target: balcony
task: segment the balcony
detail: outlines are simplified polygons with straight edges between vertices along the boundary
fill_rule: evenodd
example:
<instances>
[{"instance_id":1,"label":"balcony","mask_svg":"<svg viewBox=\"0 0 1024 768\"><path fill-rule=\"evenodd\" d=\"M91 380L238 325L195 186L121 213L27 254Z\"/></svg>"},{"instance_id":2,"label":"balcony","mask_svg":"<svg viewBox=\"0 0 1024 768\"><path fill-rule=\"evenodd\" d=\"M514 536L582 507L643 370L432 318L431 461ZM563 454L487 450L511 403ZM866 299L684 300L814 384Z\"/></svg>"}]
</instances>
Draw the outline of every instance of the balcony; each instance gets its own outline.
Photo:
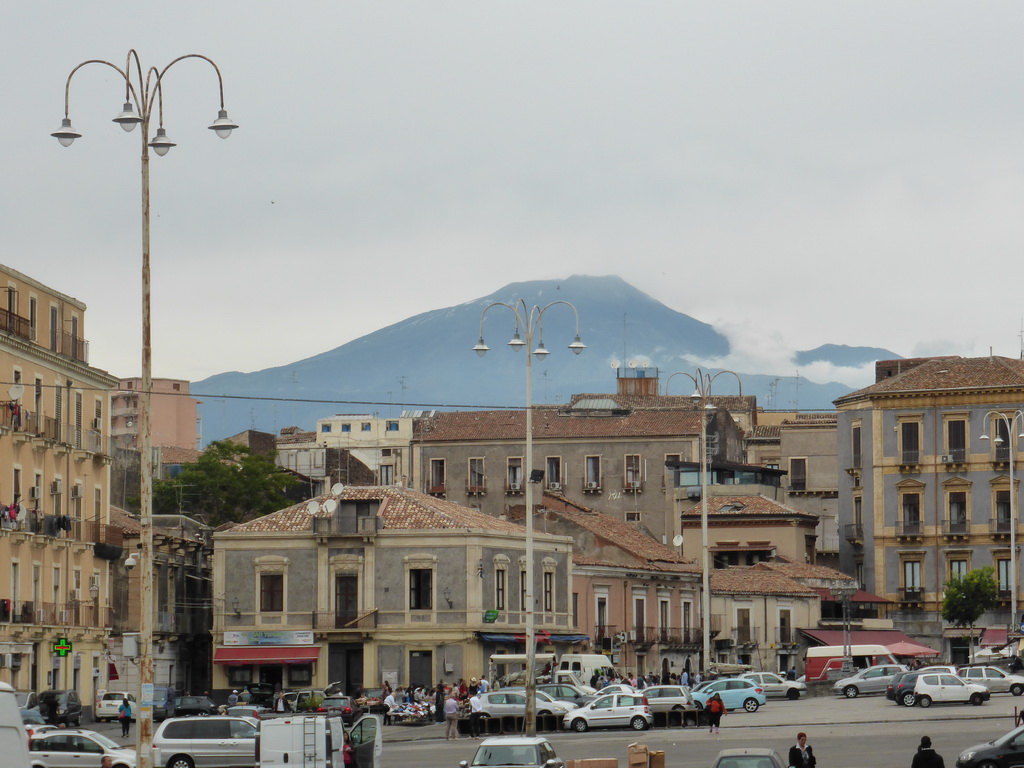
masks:
<instances>
[{"instance_id":1,"label":"balcony","mask_svg":"<svg viewBox=\"0 0 1024 768\"><path fill-rule=\"evenodd\" d=\"M900 601L905 604L914 604L919 605L923 603L924 599L924 590L920 587L904 587L900 593Z\"/></svg>"},{"instance_id":2,"label":"balcony","mask_svg":"<svg viewBox=\"0 0 1024 768\"><path fill-rule=\"evenodd\" d=\"M601 483L598 481L591 480L583 483L582 490L584 493L597 494L602 492Z\"/></svg>"},{"instance_id":3,"label":"balcony","mask_svg":"<svg viewBox=\"0 0 1024 768\"><path fill-rule=\"evenodd\" d=\"M752 626L739 626L733 628L730 635L735 645L740 646L746 646L757 645L760 634L760 628Z\"/></svg>"},{"instance_id":4,"label":"balcony","mask_svg":"<svg viewBox=\"0 0 1024 768\"><path fill-rule=\"evenodd\" d=\"M472 496L479 496L486 495L487 492L485 479L480 478L472 483L467 483L466 490L467 495Z\"/></svg>"},{"instance_id":5,"label":"balcony","mask_svg":"<svg viewBox=\"0 0 1024 768\"><path fill-rule=\"evenodd\" d=\"M1008 539L1011 532L1011 521L1009 517L998 517L995 519L990 520L990 525L989 532L992 537L998 540Z\"/></svg>"},{"instance_id":6,"label":"balcony","mask_svg":"<svg viewBox=\"0 0 1024 768\"><path fill-rule=\"evenodd\" d=\"M506 495L522 495L524 492L524 484L521 482L507 482L504 491Z\"/></svg>"},{"instance_id":7,"label":"balcony","mask_svg":"<svg viewBox=\"0 0 1024 768\"><path fill-rule=\"evenodd\" d=\"M852 544L862 546L864 542L864 536L863 525L859 523L853 523L844 525L844 534L846 541Z\"/></svg>"},{"instance_id":8,"label":"balcony","mask_svg":"<svg viewBox=\"0 0 1024 768\"><path fill-rule=\"evenodd\" d=\"M13 632L14 625L27 626L64 626L88 628L107 628L111 626L109 608L72 600L65 603L51 603L31 601L0 601L0 625L10 624Z\"/></svg>"},{"instance_id":9,"label":"balcony","mask_svg":"<svg viewBox=\"0 0 1024 768\"><path fill-rule=\"evenodd\" d=\"M924 531L924 524L919 520L902 520L896 522L896 534L897 538L906 539L922 539Z\"/></svg>"},{"instance_id":10,"label":"balcony","mask_svg":"<svg viewBox=\"0 0 1024 768\"><path fill-rule=\"evenodd\" d=\"M0 331L13 334L27 340L31 340L32 331L29 319L20 316L5 309L0 309Z\"/></svg>"},{"instance_id":11,"label":"balcony","mask_svg":"<svg viewBox=\"0 0 1024 768\"><path fill-rule=\"evenodd\" d=\"M64 331L59 331L56 329L51 329L49 350L74 359L80 362L88 364L88 357L89 343L85 340Z\"/></svg>"},{"instance_id":12,"label":"balcony","mask_svg":"<svg viewBox=\"0 0 1024 768\"><path fill-rule=\"evenodd\" d=\"M634 480L627 480L624 482L623 491L625 493L631 493L638 494L643 492L642 481L636 479Z\"/></svg>"},{"instance_id":13,"label":"balcony","mask_svg":"<svg viewBox=\"0 0 1024 768\"><path fill-rule=\"evenodd\" d=\"M205 634L211 630L211 616L205 611L184 611L170 612L162 611L157 613L155 631L168 634L184 635L197 634Z\"/></svg>"},{"instance_id":14,"label":"balcony","mask_svg":"<svg viewBox=\"0 0 1024 768\"><path fill-rule=\"evenodd\" d=\"M947 449L947 453L941 457L944 464L965 464L967 455L966 449L961 447L962 448L951 448Z\"/></svg>"},{"instance_id":15,"label":"balcony","mask_svg":"<svg viewBox=\"0 0 1024 768\"><path fill-rule=\"evenodd\" d=\"M774 641L777 645L790 646L794 646L798 644L798 640L796 630L791 627L776 627L774 630Z\"/></svg>"},{"instance_id":16,"label":"balcony","mask_svg":"<svg viewBox=\"0 0 1024 768\"><path fill-rule=\"evenodd\" d=\"M340 517L336 514L330 517L312 517L312 529L315 535L365 535L375 533L383 526L383 521L375 516L363 517L357 517L350 515Z\"/></svg>"},{"instance_id":17,"label":"balcony","mask_svg":"<svg viewBox=\"0 0 1024 768\"><path fill-rule=\"evenodd\" d=\"M334 630L350 632L364 632L375 629L377 625L377 608L360 614L354 611L341 611L319 612L315 613L315 630Z\"/></svg>"},{"instance_id":18,"label":"balcony","mask_svg":"<svg viewBox=\"0 0 1024 768\"><path fill-rule=\"evenodd\" d=\"M595 626L593 633L593 644L596 649L605 650L611 650L615 634L619 631L616 625L600 624Z\"/></svg>"},{"instance_id":19,"label":"balcony","mask_svg":"<svg viewBox=\"0 0 1024 768\"><path fill-rule=\"evenodd\" d=\"M432 485L428 486L427 494L439 497L446 497L446 488L445 484L439 484L437 485Z\"/></svg>"},{"instance_id":20,"label":"balcony","mask_svg":"<svg viewBox=\"0 0 1024 768\"><path fill-rule=\"evenodd\" d=\"M942 535L948 540L959 540L968 539L970 532L970 524L968 520L961 518L947 519L942 520L941 525Z\"/></svg>"}]
</instances>

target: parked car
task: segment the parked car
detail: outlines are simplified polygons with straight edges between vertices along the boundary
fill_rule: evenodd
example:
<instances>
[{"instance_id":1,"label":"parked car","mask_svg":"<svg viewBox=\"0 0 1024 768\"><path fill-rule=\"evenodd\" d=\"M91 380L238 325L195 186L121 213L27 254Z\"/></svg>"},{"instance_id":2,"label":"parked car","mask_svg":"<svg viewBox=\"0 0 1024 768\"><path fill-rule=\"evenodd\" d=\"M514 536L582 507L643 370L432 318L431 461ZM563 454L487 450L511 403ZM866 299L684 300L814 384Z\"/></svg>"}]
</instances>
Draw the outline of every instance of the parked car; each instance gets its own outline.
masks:
<instances>
[{"instance_id":1,"label":"parked car","mask_svg":"<svg viewBox=\"0 0 1024 768\"><path fill-rule=\"evenodd\" d=\"M154 686L153 717L155 721L159 722L169 717L175 716L174 705L177 695L174 687L164 686Z\"/></svg>"},{"instance_id":2,"label":"parked car","mask_svg":"<svg viewBox=\"0 0 1024 768\"><path fill-rule=\"evenodd\" d=\"M915 671L922 672L942 672L954 675L957 675L957 667L952 665L933 665L919 668Z\"/></svg>"},{"instance_id":3,"label":"parked car","mask_svg":"<svg viewBox=\"0 0 1024 768\"><path fill-rule=\"evenodd\" d=\"M311 699L322 699L326 696L322 689L306 689L297 691L289 691L284 693L283 697L290 711L295 712L306 711L310 705L306 703Z\"/></svg>"},{"instance_id":4,"label":"parked car","mask_svg":"<svg viewBox=\"0 0 1024 768\"><path fill-rule=\"evenodd\" d=\"M637 731L645 730L653 724L653 718L646 698L641 693L622 693L617 692L598 696L594 701L582 707L573 710L564 716L562 725L578 732L585 732L591 728L608 727L629 727Z\"/></svg>"},{"instance_id":5,"label":"parked car","mask_svg":"<svg viewBox=\"0 0 1024 768\"><path fill-rule=\"evenodd\" d=\"M834 693L849 698L855 698L861 694L886 693L890 682L897 673L907 671L907 667L900 665L877 665L859 671L855 674L838 680L833 686Z\"/></svg>"},{"instance_id":6,"label":"parked car","mask_svg":"<svg viewBox=\"0 0 1024 768\"><path fill-rule=\"evenodd\" d=\"M1024 764L1024 726L1018 727L999 737L989 742L972 746L962 751L958 757L955 764L957 768L1009 768Z\"/></svg>"},{"instance_id":7,"label":"parked car","mask_svg":"<svg viewBox=\"0 0 1024 768\"><path fill-rule=\"evenodd\" d=\"M228 707L224 713L225 715L235 717L244 717L259 720L264 716L272 713L272 710L266 707L258 706L254 706L247 704L240 704L232 707Z\"/></svg>"},{"instance_id":8,"label":"parked car","mask_svg":"<svg viewBox=\"0 0 1024 768\"><path fill-rule=\"evenodd\" d=\"M50 724L73 726L77 727L81 724L82 708L81 699L76 691L70 690L51 689L43 692L39 696L39 711Z\"/></svg>"},{"instance_id":9,"label":"parked car","mask_svg":"<svg viewBox=\"0 0 1024 768\"><path fill-rule=\"evenodd\" d=\"M137 756L134 749L126 748L104 735L91 730L79 729L54 729L39 734L32 738L29 748L31 765L38 768L72 768L98 766L104 756L110 756L114 768L135 768Z\"/></svg>"},{"instance_id":10,"label":"parked car","mask_svg":"<svg viewBox=\"0 0 1024 768\"><path fill-rule=\"evenodd\" d=\"M125 691L106 691L100 697L94 710L94 720L97 722L111 721L117 719L119 715L119 708L124 698L127 698L133 710L133 715L132 720L135 720L135 708L136 700L132 693Z\"/></svg>"},{"instance_id":11,"label":"parked car","mask_svg":"<svg viewBox=\"0 0 1024 768\"><path fill-rule=\"evenodd\" d=\"M724 750L720 752L713 764L713 768L786 768L786 764L781 756L776 750L768 748L738 748Z\"/></svg>"},{"instance_id":12,"label":"parked car","mask_svg":"<svg viewBox=\"0 0 1024 768\"><path fill-rule=\"evenodd\" d=\"M613 693L637 693L639 689L624 683L614 683L606 686L597 691L597 695L601 695Z\"/></svg>"},{"instance_id":13,"label":"parked car","mask_svg":"<svg viewBox=\"0 0 1024 768\"><path fill-rule=\"evenodd\" d=\"M275 689L273 684L267 683L249 683L244 685L244 691L248 696L248 700L239 702L257 706L261 706L269 708L273 707L275 695Z\"/></svg>"},{"instance_id":14,"label":"parked car","mask_svg":"<svg viewBox=\"0 0 1024 768\"><path fill-rule=\"evenodd\" d=\"M42 716L36 708L20 708L20 714L24 728L30 740L35 734L50 730L58 730L55 726L46 724L46 720Z\"/></svg>"},{"instance_id":15,"label":"parked car","mask_svg":"<svg viewBox=\"0 0 1024 768\"><path fill-rule=\"evenodd\" d=\"M521 715L525 714L526 700L525 690L512 688L498 691L491 691L480 695L482 716ZM572 705L554 699L546 693L538 691L536 695L535 711L538 716L545 715L564 715L574 709Z\"/></svg>"},{"instance_id":16,"label":"parked car","mask_svg":"<svg viewBox=\"0 0 1024 768\"><path fill-rule=\"evenodd\" d=\"M796 700L807 693L806 683L788 680L777 674L768 672L753 672L740 675L741 678L750 680L761 687L767 698L784 698L790 700Z\"/></svg>"},{"instance_id":17,"label":"parked car","mask_svg":"<svg viewBox=\"0 0 1024 768\"><path fill-rule=\"evenodd\" d=\"M175 699L174 708L176 717L201 716L207 716L219 714L219 709L209 698L202 696L183 696Z\"/></svg>"},{"instance_id":18,"label":"parked car","mask_svg":"<svg viewBox=\"0 0 1024 768\"><path fill-rule=\"evenodd\" d=\"M325 696L317 710L333 715L339 715L344 723L351 724L363 714L363 710L355 701L352 697L341 695Z\"/></svg>"},{"instance_id":19,"label":"parked car","mask_svg":"<svg viewBox=\"0 0 1024 768\"><path fill-rule=\"evenodd\" d=\"M17 703L17 707L25 709L38 707L38 696L36 692L32 691L16 691L14 695Z\"/></svg>"},{"instance_id":20,"label":"parked car","mask_svg":"<svg viewBox=\"0 0 1024 768\"><path fill-rule=\"evenodd\" d=\"M542 737L500 736L485 739L478 748L476 754L471 762L463 761L459 764L461 768L469 768L469 766L486 766L490 768L564 768L564 762L558 758L553 747L547 739Z\"/></svg>"},{"instance_id":21,"label":"parked car","mask_svg":"<svg viewBox=\"0 0 1024 768\"><path fill-rule=\"evenodd\" d=\"M582 706L594 700L597 695L586 693L582 688L569 684L563 683L539 684L537 690L542 691L557 700L564 701L577 707Z\"/></svg>"},{"instance_id":22,"label":"parked car","mask_svg":"<svg viewBox=\"0 0 1024 768\"><path fill-rule=\"evenodd\" d=\"M1024 676L1007 673L1000 669L990 666L974 667L962 667L958 669L958 676L967 681L982 684L993 693L1009 692L1014 696L1024 695Z\"/></svg>"},{"instance_id":23,"label":"parked car","mask_svg":"<svg viewBox=\"0 0 1024 768\"><path fill-rule=\"evenodd\" d=\"M646 698L651 712L684 711L696 711L696 706L688 688L684 686L662 685L646 687L641 693Z\"/></svg>"},{"instance_id":24,"label":"parked car","mask_svg":"<svg viewBox=\"0 0 1024 768\"><path fill-rule=\"evenodd\" d=\"M990 694L989 690L980 684L969 683L954 675L936 672L925 672L919 676L915 685L914 692L916 703L923 708L929 707L933 702L952 703L958 702L963 703L969 702L974 705L980 705L989 700Z\"/></svg>"},{"instance_id":25,"label":"parked car","mask_svg":"<svg viewBox=\"0 0 1024 768\"><path fill-rule=\"evenodd\" d=\"M690 691L697 709L703 709L715 693L719 693L727 709L732 710L742 708L749 712L756 712L758 708L767 702L762 688L750 680L742 678L725 678L716 680L705 681Z\"/></svg>"},{"instance_id":26,"label":"parked car","mask_svg":"<svg viewBox=\"0 0 1024 768\"><path fill-rule=\"evenodd\" d=\"M154 735L152 745L153 765L169 768L252 768L255 764L257 727L258 721L243 717L212 716L201 718L171 718L162 722Z\"/></svg>"},{"instance_id":27,"label":"parked car","mask_svg":"<svg viewBox=\"0 0 1024 768\"><path fill-rule=\"evenodd\" d=\"M898 705L913 706L916 702L916 698L914 694L914 690L917 680L921 673L915 670L911 670L906 672L900 672L892 677L886 689L886 699L893 701Z\"/></svg>"}]
</instances>

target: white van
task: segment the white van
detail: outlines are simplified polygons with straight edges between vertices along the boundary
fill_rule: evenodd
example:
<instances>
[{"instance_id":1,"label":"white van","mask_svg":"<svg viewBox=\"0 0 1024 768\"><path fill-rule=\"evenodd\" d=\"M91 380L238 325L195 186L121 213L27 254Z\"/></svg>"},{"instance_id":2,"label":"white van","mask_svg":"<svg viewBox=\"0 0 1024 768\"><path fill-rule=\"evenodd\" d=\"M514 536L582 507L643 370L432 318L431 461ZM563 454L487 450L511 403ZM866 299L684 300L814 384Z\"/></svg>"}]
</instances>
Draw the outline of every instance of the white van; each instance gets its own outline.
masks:
<instances>
[{"instance_id":1,"label":"white van","mask_svg":"<svg viewBox=\"0 0 1024 768\"><path fill-rule=\"evenodd\" d=\"M585 684L589 684L594 674L606 676L613 675L618 676L612 666L610 657L602 654L584 654L566 653L561 656L558 665L558 670L565 670L573 672Z\"/></svg>"},{"instance_id":2,"label":"white van","mask_svg":"<svg viewBox=\"0 0 1024 768\"><path fill-rule=\"evenodd\" d=\"M307 768L341 768L343 764L344 723L340 717L321 714L286 714L282 715L266 715L261 721L256 750L257 768L293 768L298 765ZM364 715L353 724L349 734L358 765L368 768L380 768L382 751L382 717L378 715Z\"/></svg>"},{"instance_id":3,"label":"white van","mask_svg":"<svg viewBox=\"0 0 1024 768\"><path fill-rule=\"evenodd\" d=\"M11 686L5 683L0 683L0 755L4 755L4 765L19 766L29 766L28 738L17 703L14 690Z\"/></svg>"}]
</instances>

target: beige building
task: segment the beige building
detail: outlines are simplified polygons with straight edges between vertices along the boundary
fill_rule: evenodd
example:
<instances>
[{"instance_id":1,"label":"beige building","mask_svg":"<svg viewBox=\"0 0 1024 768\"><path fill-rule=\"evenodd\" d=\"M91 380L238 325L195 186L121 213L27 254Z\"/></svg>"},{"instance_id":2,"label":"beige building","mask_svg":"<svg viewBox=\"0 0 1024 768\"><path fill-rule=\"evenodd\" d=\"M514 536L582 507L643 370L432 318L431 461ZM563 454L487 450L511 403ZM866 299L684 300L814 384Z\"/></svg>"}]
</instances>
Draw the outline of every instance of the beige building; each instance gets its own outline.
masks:
<instances>
[{"instance_id":1,"label":"beige building","mask_svg":"<svg viewBox=\"0 0 1024 768\"><path fill-rule=\"evenodd\" d=\"M84 304L4 265L0 265L0 286L5 291L0 320L0 430L0 679L26 691L53 687L78 689L86 706L91 706L94 690L106 684L107 668L105 638L110 622L110 565L122 557L121 531L109 525L109 440L110 392L118 380L88 364ZM63 654L54 652L55 644L64 648Z\"/></svg>"},{"instance_id":2,"label":"beige building","mask_svg":"<svg viewBox=\"0 0 1024 768\"><path fill-rule=\"evenodd\" d=\"M410 445L413 437L414 423L420 412L403 412L400 417L381 418L377 416L353 414L342 414L317 421L315 440L318 445L328 449L343 449L360 461L375 474L377 485L410 487L413 471L411 461ZM329 461L329 457L325 457L325 466Z\"/></svg>"},{"instance_id":3,"label":"beige building","mask_svg":"<svg viewBox=\"0 0 1024 768\"><path fill-rule=\"evenodd\" d=\"M189 395L189 382L184 380L154 378L152 382L151 412L152 428L152 445L157 446L169 446L191 449L198 448L198 401ZM138 449L139 407L139 391L141 387L141 378L129 378L118 381L118 391L112 394L111 417L111 436L118 447Z\"/></svg>"}]
</instances>

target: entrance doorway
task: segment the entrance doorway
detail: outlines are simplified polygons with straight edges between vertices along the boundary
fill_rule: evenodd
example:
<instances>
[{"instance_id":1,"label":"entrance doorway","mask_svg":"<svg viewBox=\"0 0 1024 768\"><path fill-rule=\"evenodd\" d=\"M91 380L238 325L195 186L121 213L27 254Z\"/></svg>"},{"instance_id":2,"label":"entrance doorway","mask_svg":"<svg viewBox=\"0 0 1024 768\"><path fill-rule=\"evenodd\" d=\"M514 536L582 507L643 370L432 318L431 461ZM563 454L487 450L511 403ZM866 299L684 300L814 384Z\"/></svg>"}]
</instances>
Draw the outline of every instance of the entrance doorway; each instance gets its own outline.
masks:
<instances>
[{"instance_id":1,"label":"entrance doorway","mask_svg":"<svg viewBox=\"0 0 1024 768\"><path fill-rule=\"evenodd\" d=\"M274 686L274 690L281 690L283 686L283 668L280 666L269 666L265 665L259 667L259 683L270 684Z\"/></svg>"},{"instance_id":2,"label":"entrance doorway","mask_svg":"<svg viewBox=\"0 0 1024 768\"><path fill-rule=\"evenodd\" d=\"M357 686L372 687L378 682L363 680L363 648L361 644L355 643L331 643L328 648L328 683L340 682L344 692L349 695L354 695Z\"/></svg>"},{"instance_id":3,"label":"entrance doorway","mask_svg":"<svg viewBox=\"0 0 1024 768\"><path fill-rule=\"evenodd\" d=\"M432 686L433 676L432 651L411 651L409 662L409 683L413 686L422 686L427 689Z\"/></svg>"}]
</instances>

